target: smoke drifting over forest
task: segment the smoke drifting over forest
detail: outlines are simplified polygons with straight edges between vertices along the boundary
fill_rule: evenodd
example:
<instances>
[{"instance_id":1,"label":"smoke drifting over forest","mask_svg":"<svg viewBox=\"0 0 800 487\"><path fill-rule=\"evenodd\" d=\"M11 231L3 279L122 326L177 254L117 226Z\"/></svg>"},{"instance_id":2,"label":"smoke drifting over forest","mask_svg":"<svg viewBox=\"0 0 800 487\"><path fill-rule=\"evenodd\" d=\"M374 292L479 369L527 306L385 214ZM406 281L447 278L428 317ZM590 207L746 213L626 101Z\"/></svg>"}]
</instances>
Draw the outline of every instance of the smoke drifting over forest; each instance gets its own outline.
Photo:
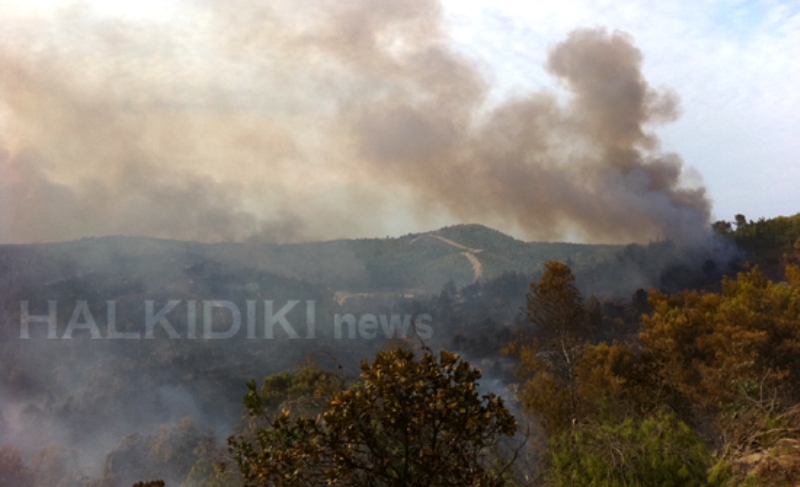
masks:
<instances>
[{"instance_id":1,"label":"smoke drifting over forest","mask_svg":"<svg viewBox=\"0 0 800 487\"><path fill-rule=\"evenodd\" d=\"M301 10L291 1L195 0L170 6L165 17L147 22L107 18L78 5L39 17L0 16L0 243L48 241L109 234L133 234L183 239L288 241L392 233L444 223L480 222L533 239L579 239L590 242L629 242L661 237L688 239L705 232L711 208L703 187L684 184L685 173L678 155L662 153L652 127L678 117L677 96L651 88L641 74L642 55L628 35L599 29L575 31L549 52L546 68L564 90L555 94L532 87L529 94L490 104L490 85L479 65L451 44L441 4L434 0L306 2Z\"/></svg>"}]
</instances>

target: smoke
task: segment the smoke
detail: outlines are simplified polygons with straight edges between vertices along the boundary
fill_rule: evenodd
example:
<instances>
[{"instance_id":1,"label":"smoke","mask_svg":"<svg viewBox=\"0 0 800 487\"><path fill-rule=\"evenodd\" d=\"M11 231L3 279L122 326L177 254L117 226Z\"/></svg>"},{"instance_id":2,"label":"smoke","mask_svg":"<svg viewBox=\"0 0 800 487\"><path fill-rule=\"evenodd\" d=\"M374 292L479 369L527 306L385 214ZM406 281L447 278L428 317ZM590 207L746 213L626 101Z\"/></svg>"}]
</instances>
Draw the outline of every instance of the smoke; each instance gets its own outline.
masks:
<instances>
[{"instance_id":1,"label":"smoke","mask_svg":"<svg viewBox=\"0 0 800 487\"><path fill-rule=\"evenodd\" d=\"M687 241L705 232L711 208L703 187L689 184L679 156L662 153L652 127L678 117L677 96L651 88L641 74L642 56L627 34L599 29L575 31L550 51L545 68L560 82L561 92L536 91L492 105L487 97L491 88L480 67L451 44L441 5L436 0L348 1L310 0L300 9L291 1L190 0L169 4L161 16L150 20L113 18L80 3L40 15L17 14L11 9L0 10L0 216L0 242L55 241L93 235L126 234L209 241L246 240L281 242L389 234L442 223L479 222L532 239L577 239L589 242L627 242L669 237Z\"/></svg>"}]
</instances>

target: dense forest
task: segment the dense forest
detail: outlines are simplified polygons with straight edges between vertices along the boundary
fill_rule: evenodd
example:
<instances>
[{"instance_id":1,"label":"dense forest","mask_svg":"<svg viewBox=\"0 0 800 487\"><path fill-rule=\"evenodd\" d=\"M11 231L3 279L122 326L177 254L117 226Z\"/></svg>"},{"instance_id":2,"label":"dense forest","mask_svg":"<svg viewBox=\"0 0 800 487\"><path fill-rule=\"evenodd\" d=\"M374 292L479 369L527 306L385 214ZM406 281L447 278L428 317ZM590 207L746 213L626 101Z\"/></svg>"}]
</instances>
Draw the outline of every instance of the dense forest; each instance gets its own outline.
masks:
<instances>
[{"instance_id":1,"label":"dense forest","mask_svg":"<svg viewBox=\"0 0 800 487\"><path fill-rule=\"evenodd\" d=\"M644 245L610 246L522 242L479 225L463 225L397 238L348 240L297 245L213 244L113 237L46 245L0 246L0 295L3 301L0 359L0 487L256 486L277 485L642 485L796 485L800 477L800 214L752 222L742 215L713 224L705 243L688 246L667 240Z\"/></svg>"}]
</instances>

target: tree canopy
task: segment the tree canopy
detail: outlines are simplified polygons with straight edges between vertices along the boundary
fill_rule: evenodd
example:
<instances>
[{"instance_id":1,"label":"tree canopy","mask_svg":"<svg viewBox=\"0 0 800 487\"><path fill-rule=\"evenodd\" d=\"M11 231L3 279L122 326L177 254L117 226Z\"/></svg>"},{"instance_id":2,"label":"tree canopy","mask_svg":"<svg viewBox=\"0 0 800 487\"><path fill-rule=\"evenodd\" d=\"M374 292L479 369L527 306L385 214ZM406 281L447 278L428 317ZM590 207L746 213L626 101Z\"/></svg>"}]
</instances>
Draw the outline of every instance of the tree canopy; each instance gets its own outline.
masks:
<instances>
[{"instance_id":1,"label":"tree canopy","mask_svg":"<svg viewBox=\"0 0 800 487\"><path fill-rule=\"evenodd\" d=\"M580 293L574 283L575 278L567 264L547 260L541 280L531 283L527 298L526 314L533 329L524 331L505 351L520 358L518 373L524 381L521 397L524 406L539 417L545 428L552 432L559 431L575 419L579 405L577 395L577 366L584 350L584 346L592 330L591 314L585 309Z\"/></svg>"},{"instance_id":2,"label":"tree canopy","mask_svg":"<svg viewBox=\"0 0 800 487\"><path fill-rule=\"evenodd\" d=\"M534 340L519 339L508 348L519 355L523 380L521 400L525 409L541 420L550 439L546 477L557 485L739 485L745 479L757 486L800 480L800 356L800 269L788 265L784 282L772 282L758 267L722 281L721 292L682 291L670 295L652 290L648 299L652 311L643 317L639 339L624 343L596 343L568 268L562 264L547 265L542 281L531 284L527 311L531 322L538 325ZM754 457L772 466L753 468Z\"/></svg>"},{"instance_id":3,"label":"tree canopy","mask_svg":"<svg viewBox=\"0 0 800 487\"><path fill-rule=\"evenodd\" d=\"M505 484L504 473L511 462L503 462L497 452L501 438L513 436L518 424L501 399L492 393L480 395L477 388L481 373L455 354L443 351L437 357L427 352L418 361L413 351L402 349L379 352L372 363L362 362L360 380L343 391L333 394L324 411L315 417L293 415L285 409L274 415L270 414L264 395L251 381L245 402L249 415L260 423L251 433L229 438L229 444L248 486L301 486L334 485L357 486L497 486Z\"/></svg>"}]
</instances>

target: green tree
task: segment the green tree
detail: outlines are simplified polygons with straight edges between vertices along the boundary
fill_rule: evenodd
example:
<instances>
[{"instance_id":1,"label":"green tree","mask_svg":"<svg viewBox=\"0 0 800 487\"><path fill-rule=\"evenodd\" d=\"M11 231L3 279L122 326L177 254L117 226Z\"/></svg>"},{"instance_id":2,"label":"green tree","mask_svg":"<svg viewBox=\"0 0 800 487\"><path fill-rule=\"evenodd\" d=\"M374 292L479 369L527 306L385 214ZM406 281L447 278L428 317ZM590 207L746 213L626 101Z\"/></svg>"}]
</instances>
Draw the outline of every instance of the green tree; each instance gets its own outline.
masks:
<instances>
[{"instance_id":1,"label":"green tree","mask_svg":"<svg viewBox=\"0 0 800 487\"><path fill-rule=\"evenodd\" d=\"M747 221L746 217L742 214L738 214L736 215L735 216L735 223L737 227L737 229L742 229L746 227L747 225Z\"/></svg>"},{"instance_id":2,"label":"green tree","mask_svg":"<svg viewBox=\"0 0 800 487\"><path fill-rule=\"evenodd\" d=\"M787 264L798 265L800 261L788 259L796 250L795 244L800 237L800 214L788 217L781 216L770 219L761 218L756 221L748 221L741 215L736 215L736 231L718 232L718 235L732 240L739 249L743 250L747 261L759 266L770 278L777 280L783 275Z\"/></svg>"},{"instance_id":3,"label":"green tree","mask_svg":"<svg viewBox=\"0 0 800 487\"><path fill-rule=\"evenodd\" d=\"M438 485L487 486L504 485L503 473L510 464L500 465L496 450L501 439L514 434L517 427L516 419L505 407L502 399L493 394L479 395L476 385L482 374L454 354L443 351L438 358L427 352L419 361L410 350L398 349L379 352L372 364L362 363L361 380L330 399L324 412L315 417L293 417L286 409L273 417L265 407L268 403L251 381L245 403L249 416L267 421L252 434L230 437L229 444L248 486L306 486L329 485L364 486L431 486Z\"/></svg>"}]
</instances>

